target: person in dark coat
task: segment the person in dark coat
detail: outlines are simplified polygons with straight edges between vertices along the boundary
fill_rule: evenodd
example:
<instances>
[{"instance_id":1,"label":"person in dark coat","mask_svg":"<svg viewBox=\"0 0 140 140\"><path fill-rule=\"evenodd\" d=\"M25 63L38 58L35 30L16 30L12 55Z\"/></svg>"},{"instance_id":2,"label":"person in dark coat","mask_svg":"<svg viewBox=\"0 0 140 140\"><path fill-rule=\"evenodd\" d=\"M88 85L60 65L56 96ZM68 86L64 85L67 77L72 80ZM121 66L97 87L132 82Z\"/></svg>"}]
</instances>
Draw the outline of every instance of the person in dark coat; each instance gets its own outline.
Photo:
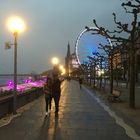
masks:
<instances>
[{"instance_id":1,"label":"person in dark coat","mask_svg":"<svg viewBox=\"0 0 140 140\"><path fill-rule=\"evenodd\" d=\"M44 84L44 88L43 88L45 95L46 111L46 116L48 116L50 112L51 108L52 92L52 79L49 77L48 76L46 83Z\"/></svg>"},{"instance_id":2,"label":"person in dark coat","mask_svg":"<svg viewBox=\"0 0 140 140\"><path fill-rule=\"evenodd\" d=\"M59 108L59 102L61 94L61 82L58 77L58 74L54 74L53 76L52 89L52 98L54 99L55 105L55 116L58 116Z\"/></svg>"},{"instance_id":3,"label":"person in dark coat","mask_svg":"<svg viewBox=\"0 0 140 140\"><path fill-rule=\"evenodd\" d=\"M83 81L81 77L79 79L79 83L80 88L81 90L82 86Z\"/></svg>"}]
</instances>

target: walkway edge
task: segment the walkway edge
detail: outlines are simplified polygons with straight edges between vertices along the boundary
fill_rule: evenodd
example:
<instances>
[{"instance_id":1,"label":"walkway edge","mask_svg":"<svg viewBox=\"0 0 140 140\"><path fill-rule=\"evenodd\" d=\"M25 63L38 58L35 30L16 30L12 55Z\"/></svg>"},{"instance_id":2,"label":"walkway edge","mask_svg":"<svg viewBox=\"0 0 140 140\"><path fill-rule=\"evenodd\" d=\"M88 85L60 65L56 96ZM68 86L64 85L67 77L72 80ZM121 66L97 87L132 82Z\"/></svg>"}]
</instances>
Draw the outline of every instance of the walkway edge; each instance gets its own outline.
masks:
<instances>
[{"instance_id":1,"label":"walkway edge","mask_svg":"<svg viewBox=\"0 0 140 140\"><path fill-rule=\"evenodd\" d=\"M140 136L137 134L136 133L134 129L130 126L124 122L124 120L117 115L115 115L117 114L113 111L105 104L98 98L88 89L85 87L84 86L85 91L93 98L100 104L100 106L104 108L104 110L108 112L110 116L114 118L117 124L124 128L127 135L131 138L135 140L140 140Z\"/></svg>"}]
</instances>

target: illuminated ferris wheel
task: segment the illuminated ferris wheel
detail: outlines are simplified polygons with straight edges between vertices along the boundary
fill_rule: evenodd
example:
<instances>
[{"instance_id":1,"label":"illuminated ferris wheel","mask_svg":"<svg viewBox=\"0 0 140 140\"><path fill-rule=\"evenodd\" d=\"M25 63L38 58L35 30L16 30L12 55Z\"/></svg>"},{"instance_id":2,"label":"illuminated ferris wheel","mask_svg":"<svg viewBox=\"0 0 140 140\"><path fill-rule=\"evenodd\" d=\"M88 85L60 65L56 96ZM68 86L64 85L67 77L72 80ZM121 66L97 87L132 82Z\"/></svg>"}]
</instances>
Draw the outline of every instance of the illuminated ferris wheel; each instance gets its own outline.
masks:
<instances>
[{"instance_id":1,"label":"illuminated ferris wheel","mask_svg":"<svg viewBox=\"0 0 140 140\"><path fill-rule=\"evenodd\" d=\"M98 28L94 27L90 27L85 29L84 29L79 35L76 41L75 48L75 52L78 65L84 64L84 63L89 61L88 56L92 57L93 55L93 53L97 52L97 51L101 53L104 53L104 51L100 49L99 51L99 44L106 45L111 45L111 40L106 37L100 34L99 35L99 31Z\"/></svg>"}]
</instances>

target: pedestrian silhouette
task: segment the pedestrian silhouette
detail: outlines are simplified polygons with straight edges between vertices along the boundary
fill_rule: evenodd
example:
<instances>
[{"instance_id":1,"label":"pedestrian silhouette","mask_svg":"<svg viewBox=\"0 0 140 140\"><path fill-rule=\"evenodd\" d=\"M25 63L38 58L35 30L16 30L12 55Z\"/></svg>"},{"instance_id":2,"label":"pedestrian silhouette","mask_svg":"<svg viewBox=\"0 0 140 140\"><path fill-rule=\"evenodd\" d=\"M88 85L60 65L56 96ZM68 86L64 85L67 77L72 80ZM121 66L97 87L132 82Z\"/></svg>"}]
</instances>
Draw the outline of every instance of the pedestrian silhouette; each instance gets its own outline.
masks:
<instances>
[{"instance_id":1,"label":"pedestrian silhouette","mask_svg":"<svg viewBox=\"0 0 140 140\"><path fill-rule=\"evenodd\" d=\"M55 116L57 117L58 116L59 108L59 102L61 94L61 82L58 77L58 74L54 74L53 76L52 89L52 98L54 99L55 105Z\"/></svg>"},{"instance_id":2,"label":"pedestrian silhouette","mask_svg":"<svg viewBox=\"0 0 140 140\"><path fill-rule=\"evenodd\" d=\"M44 88L43 88L45 95L46 111L46 116L48 116L51 110L51 106L52 94L52 79L49 77L48 76L46 83L44 84Z\"/></svg>"},{"instance_id":3,"label":"pedestrian silhouette","mask_svg":"<svg viewBox=\"0 0 140 140\"><path fill-rule=\"evenodd\" d=\"M81 90L82 86L83 81L81 77L79 77L79 83L80 88Z\"/></svg>"}]
</instances>

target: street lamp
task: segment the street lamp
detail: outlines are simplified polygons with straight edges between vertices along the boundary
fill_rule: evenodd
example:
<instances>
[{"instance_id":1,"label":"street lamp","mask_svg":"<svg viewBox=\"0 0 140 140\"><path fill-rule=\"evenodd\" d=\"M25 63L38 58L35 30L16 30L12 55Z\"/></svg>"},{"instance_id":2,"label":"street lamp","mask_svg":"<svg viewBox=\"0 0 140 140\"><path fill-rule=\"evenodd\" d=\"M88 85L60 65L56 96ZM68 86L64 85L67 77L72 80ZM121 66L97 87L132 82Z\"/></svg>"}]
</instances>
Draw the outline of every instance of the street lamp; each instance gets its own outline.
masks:
<instances>
[{"instance_id":1,"label":"street lamp","mask_svg":"<svg viewBox=\"0 0 140 140\"><path fill-rule=\"evenodd\" d=\"M64 69L63 65L59 65L59 67L62 71L63 67Z\"/></svg>"},{"instance_id":2,"label":"street lamp","mask_svg":"<svg viewBox=\"0 0 140 140\"><path fill-rule=\"evenodd\" d=\"M59 63L59 59L57 57L53 57L52 60L52 64L54 65L58 65Z\"/></svg>"},{"instance_id":3,"label":"street lamp","mask_svg":"<svg viewBox=\"0 0 140 140\"><path fill-rule=\"evenodd\" d=\"M18 34L23 32L25 29L25 24L23 20L19 17L15 17L17 16L13 17L10 17L7 22L8 29L11 31L14 37L14 43L6 43L6 47L10 48L13 44L14 48L14 89L13 104L13 113L16 114L16 110L17 98L17 40Z\"/></svg>"},{"instance_id":4,"label":"street lamp","mask_svg":"<svg viewBox=\"0 0 140 140\"><path fill-rule=\"evenodd\" d=\"M52 61L53 67L53 74L59 74L59 69L58 65L59 63L59 59L57 57L53 57L51 63Z\"/></svg>"}]
</instances>

